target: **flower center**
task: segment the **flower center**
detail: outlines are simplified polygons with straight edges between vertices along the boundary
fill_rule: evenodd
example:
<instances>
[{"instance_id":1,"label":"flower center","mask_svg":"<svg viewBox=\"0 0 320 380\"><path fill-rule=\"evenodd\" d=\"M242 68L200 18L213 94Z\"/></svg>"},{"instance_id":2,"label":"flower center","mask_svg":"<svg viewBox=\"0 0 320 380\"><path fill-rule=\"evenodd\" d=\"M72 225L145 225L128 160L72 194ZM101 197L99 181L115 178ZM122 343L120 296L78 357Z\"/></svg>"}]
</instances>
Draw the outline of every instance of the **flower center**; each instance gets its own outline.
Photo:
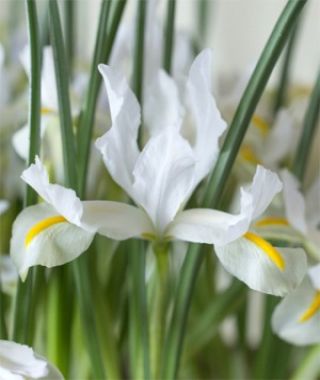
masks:
<instances>
[{"instance_id":1,"label":"flower center","mask_svg":"<svg viewBox=\"0 0 320 380\"><path fill-rule=\"evenodd\" d=\"M285 262L279 251L275 248L269 243L265 240L259 236L251 232L247 232L244 236L245 238L253 243L259 247L269 258L277 267L279 269L282 271L285 269Z\"/></svg>"},{"instance_id":2,"label":"flower center","mask_svg":"<svg viewBox=\"0 0 320 380\"><path fill-rule=\"evenodd\" d=\"M35 224L28 232L25 238L25 246L28 246L35 237L44 230L50 227L55 224L59 223L66 222L66 219L62 216L58 215L60 216L57 216L49 217Z\"/></svg>"},{"instance_id":3,"label":"flower center","mask_svg":"<svg viewBox=\"0 0 320 380\"><path fill-rule=\"evenodd\" d=\"M317 291L310 305L306 311L300 316L299 321L300 322L302 323L307 321L313 317L319 310L320 312L320 291Z\"/></svg>"},{"instance_id":4,"label":"flower center","mask_svg":"<svg viewBox=\"0 0 320 380\"><path fill-rule=\"evenodd\" d=\"M255 225L257 227L262 227L272 225L279 225L288 226L289 224L288 220L286 218L282 217L265 217L256 222Z\"/></svg>"}]
</instances>

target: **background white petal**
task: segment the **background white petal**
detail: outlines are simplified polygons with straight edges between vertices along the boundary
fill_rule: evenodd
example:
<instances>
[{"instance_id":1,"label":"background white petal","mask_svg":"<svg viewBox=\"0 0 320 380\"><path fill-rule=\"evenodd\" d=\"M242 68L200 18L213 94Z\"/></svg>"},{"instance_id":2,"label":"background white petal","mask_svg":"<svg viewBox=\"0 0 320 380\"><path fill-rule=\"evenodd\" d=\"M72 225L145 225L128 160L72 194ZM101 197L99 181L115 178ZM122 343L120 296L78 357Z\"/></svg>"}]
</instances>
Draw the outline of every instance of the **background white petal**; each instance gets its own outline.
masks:
<instances>
[{"instance_id":1,"label":"background white petal","mask_svg":"<svg viewBox=\"0 0 320 380\"><path fill-rule=\"evenodd\" d=\"M319 290L320 292L320 264L317 264L309 269L308 274L311 281L315 289Z\"/></svg>"},{"instance_id":2,"label":"background white petal","mask_svg":"<svg viewBox=\"0 0 320 380\"><path fill-rule=\"evenodd\" d=\"M313 183L310 187L306 193L305 198L306 211L306 215L308 223L309 224L317 228L320 224L320 175Z\"/></svg>"},{"instance_id":3,"label":"background white petal","mask_svg":"<svg viewBox=\"0 0 320 380\"><path fill-rule=\"evenodd\" d=\"M82 221L82 223L86 228L116 240L124 240L133 237L140 237L144 234L154 234L152 223L145 212L136 207L123 203L107 201L83 201L84 211Z\"/></svg>"},{"instance_id":4,"label":"background white petal","mask_svg":"<svg viewBox=\"0 0 320 380\"><path fill-rule=\"evenodd\" d=\"M83 209L82 208L82 204L75 191L56 184L51 184L49 181L48 174L46 170L38 157L36 155L35 164L33 164L23 172L21 178L33 188L44 200L55 208L58 213L63 216L71 223L80 226L80 221Z\"/></svg>"},{"instance_id":5,"label":"background white petal","mask_svg":"<svg viewBox=\"0 0 320 380\"><path fill-rule=\"evenodd\" d=\"M58 100L56 88L56 83L54 65L52 46L46 46L43 50L43 57L41 83L41 103L42 107L44 107L54 111L58 111Z\"/></svg>"},{"instance_id":6,"label":"background white petal","mask_svg":"<svg viewBox=\"0 0 320 380\"><path fill-rule=\"evenodd\" d=\"M28 268L32 266L39 265L50 267L61 265L71 261L76 258L87 249L93 240L94 234L67 222L57 223L45 229L34 237L28 246L25 243L25 239L28 232L37 223L47 218L57 215L56 209L47 204L40 204L38 205L29 207L24 209L18 216L14 222L10 247L10 254L14 261L18 269L19 274L23 279L26 277Z\"/></svg>"},{"instance_id":7,"label":"background white petal","mask_svg":"<svg viewBox=\"0 0 320 380\"><path fill-rule=\"evenodd\" d=\"M307 268L306 257L302 249L281 248L277 248L285 262L285 268L282 272L267 255L264 251L260 249L257 245L245 238L241 238L233 242L224 246L215 246L215 250L218 257L225 269L239 279L248 285L251 289L278 296L283 296L298 286L302 280L306 272Z\"/></svg>"},{"instance_id":8,"label":"background white petal","mask_svg":"<svg viewBox=\"0 0 320 380\"><path fill-rule=\"evenodd\" d=\"M107 65L99 65L99 70L102 74L107 91L112 122L111 129L96 141L96 146L103 156L103 160L109 172L115 181L131 195L132 191L132 172L139 153L137 142L138 130L141 120L140 111L140 107L124 76Z\"/></svg>"},{"instance_id":9,"label":"background white petal","mask_svg":"<svg viewBox=\"0 0 320 380\"><path fill-rule=\"evenodd\" d=\"M0 215L4 213L9 207L9 202L6 200L4 200L0 199Z\"/></svg>"},{"instance_id":10,"label":"background white petal","mask_svg":"<svg viewBox=\"0 0 320 380\"><path fill-rule=\"evenodd\" d=\"M299 189L299 183L295 176L285 169L281 171L280 175L283 182L283 193L285 209L286 215L288 219L290 224L299 231L305 235L307 231L307 226L305 218L305 203L304 198Z\"/></svg>"},{"instance_id":11,"label":"background white petal","mask_svg":"<svg viewBox=\"0 0 320 380\"><path fill-rule=\"evenodd\" d=\"M169 226L166 232L167 235L177 239L192 242L223 245L227 244L243 235L248 229L250 220L242 215L233 215L221 211L209 209L191 209L180 212Z\"/></svg>"},{"instance_id":12,"label":"background white petal","mask_svg":"<svg viewBox=\"0 0 320 380\"><path fill-rule=\"evenodd\" d=\"M180 103L178 89L173 79L163 70L159 70L155 77L150 85L146 87L145 99L143 111L144 115L144 125L151 135L161 132L166 128L171 128L174 126L179 126L182 120L183 113L183 109Z\"/></svg>"},{"instance_id":13,"label":"background white petal","mask_svg":"<svg viewBox=\"0 0 320 380\"><path fill-rule=\"evenodd\" d=\"M299 320L303 314L310 306L315 294L315 290L312 285L307 275L302 284L293 292L284 298L276 307L272 317L272 328L275 333L288 342L297 345L306 345L320 343L320 313L318 312L307 321L301 322Z\"/></svg>"},{"instance_id":14,"label":"background white petal","mask_svg":"<svg viewBox=\"0 0 320 380\"><path fill-rule=\"evenodd\" d=\"M215 101L211 93L211 86L212 54L211 50L206 49L197 56L191 67L187 83L187 88L190 106L192 111L193 121L195 125L195 139L193 147L197 161L196 169L197 171L197 182L203 179L211 169L217 157L219 150L219 138L228 126L222 118Z\"/></svg>"},{"instance_id":15,"label":"background white petal","mask_svg":"<svg viewBox=\"0 0 320 380\"><path fill-rule=\"evenodd\" d=\"M193 152L188 142L180 135L178 131L168 129L151 138L139 156L133 172L134 178L134 200L144 208L153 222L158 232L162 233L167 224L171 222L179 209L187 199L194 184L194 166L195 164Z\"/></svg>"}]
</instances>

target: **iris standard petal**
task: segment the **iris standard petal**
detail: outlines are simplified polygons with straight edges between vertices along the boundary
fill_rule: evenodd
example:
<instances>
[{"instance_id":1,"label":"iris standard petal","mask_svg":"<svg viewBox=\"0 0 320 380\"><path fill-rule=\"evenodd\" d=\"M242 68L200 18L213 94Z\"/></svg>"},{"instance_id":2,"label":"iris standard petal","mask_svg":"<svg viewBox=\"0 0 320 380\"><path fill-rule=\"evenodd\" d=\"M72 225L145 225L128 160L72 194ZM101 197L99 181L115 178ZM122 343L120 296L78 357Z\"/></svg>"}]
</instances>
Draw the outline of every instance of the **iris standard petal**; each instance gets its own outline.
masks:
<instances>
[{"instance_id":1,"label":"iris standard petal","mask_svg":"<svg viewBox=\"0 0 320 380\"><path fill-rule=\"evenodd\" d=\"M218 257L225 269L239 279L248 285L251 289L278 296L283 296L298 286L302 280L306 272L307 268L306 257L302 249L281 248L273 247L262 239L250 239L242 237L229 244L222 246L215 246L215 250Z\"/></svg>"},{"instance_id":2,"label":"iris standard petal","mask_svg":"<svg viewBox=\"0 0 320 380\"><path fill-rule=\"evenodd\" d=\"M305 235L307 231L307 226L305 218L305 203L304 198L299 189L299 183L295 176L288 171L287 169L282 170L280 175L283 182L283 193L285 209L286 215L290 224L299 231Z\"/></svg>"},{"instance_id":3,"label":"iris standard petal","mask_svg":"<svg viewBox=\"0 0 320 380\"><path fill-rule=\"evenodd\" d=\"M222 118L215 101L211 93L211 83L212 55L211 50L207 49L198 55L192 64L187 82L187 90L194 123L195 123L195 141L193 147L197 161L196 169L197 173L197 182L203 179L212 168L214 162L217 157L219 150L219 138L228 126Z\"/></svg>"},{"instance_id":4,"label":"iris standard petal","mask_svg":"<svg viewBox=\"0 0 320 380\"><path fill-rule=\"evenodd\" d=\"M249 220L245 217L241 215L234 215L217 210L207 209L191 209L178 213L174 220L169 226L166 233L169 237L185 241L202 243L224 245L242 236L249 229Z\"/></svg>"},{"instance_id":5,"label":"iris standard petal","mask_svg":"<svg viewBox=\"0 0 320 380\"><path fill-rule=\"evenodd\" d=\"M137 142L138 130L141 120L140 111L140 107L135 96L131 90L125 78L117 71L106 65L99 65L99 70L103 77L107 92L112 121L112 125L108 132L101 137L96 142L96 146L102 155L105 164L109 172L115 181L131 196L132 190L132 172L139 153Z\"/></svg>"},{"instance_id":6,"label":"iris standard petal","mask_svg":"<svg viewBox=\"0 0 320 380\"><path fill-rule=\"evenodd\" d=\"M176 129L168 129L151 138L140 154L133 172L134 178L134 198L146 211L153 222L159 234L163 232L168 223L172 221L174 217L189 195L194 185L194 168L195 162L193 153L189 144L180 134Z\"/></svg>"},{"instance_id":7,"label":"iris standard petal","mask_svg":"<svg viewBox=\"0 0 320 380\"><path fill-rule=\"evenodd\" d=\"M138 208L124 203L107 201L83 201L84 211L82 221L82 225L86 226L86 228L116 240L124 240L133 237L151 238L155 235L152 224L145 212Z\"/></svg>"},{"instance_id":8,"label":"iris standard petal","mask_svg":"<svg viewBox=\"0 0 320 380\"><path fill-rule=\"evenodd\" d=\"M28 207L21 212L16 219L13 225L12 236L10 246L10 254L16 265L20 276L24 279L27 274L28 268L37 265L42 265L48 267L62 265L75 259L89 247L94 237L94 233L86 231L73 224L69 223L63 216L59 215L55 209L47 204L39 204L39 205Z\"/></svg>"},{"instance_id":9,"label":"iris standard petal","mask_svg":"<svg viewBox=\"0 0 320 380\"><path fill-rule=\"evenodd\" d=\"M48 203L54 207L58 214L64 216L69 222L79 226L82 213L82 204L75 191L56 184L51 184L49 181L48 175L38 156L36 156L35 164L30 165L30 167L24 171L21 177L28 184Z\"/></svg>"},{"instance_id":10,"label":"iris standard petal","mask_svg":"<svg viewBox=\"0 0 320 380\"><path fill-rule=\"evenodd\" d=\"M320 308L313 313L311 309L314 302L316 301L317 293L307 275L303 282L296 290L285 297L276 307L272 317L272 328L274 332L284 340L292 344L299 345L306 345L320 343ZM309 317L305 317L308 310L309 312ZM318 296L320 299L320 294L318 290Z\"/></svg>"}]
</instances>

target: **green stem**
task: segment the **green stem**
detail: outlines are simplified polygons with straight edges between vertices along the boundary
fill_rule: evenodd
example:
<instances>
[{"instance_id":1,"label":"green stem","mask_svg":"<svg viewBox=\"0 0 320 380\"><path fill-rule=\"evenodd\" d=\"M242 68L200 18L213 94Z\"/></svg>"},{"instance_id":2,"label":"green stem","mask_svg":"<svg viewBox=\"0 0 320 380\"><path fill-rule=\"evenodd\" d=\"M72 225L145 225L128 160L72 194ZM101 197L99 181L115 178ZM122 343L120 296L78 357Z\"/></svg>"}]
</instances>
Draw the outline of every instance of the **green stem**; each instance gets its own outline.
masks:
<instances>
[{"instance_id":1,"label":"green stem","mask_svg":"<svg viewBox=\"0 0 320 380\"><path fill-rule=\"evenodd\" d=\"M84 105L80 117L78 132L80 166L79 181L80 195L85 196L86 177L89 159L91 143L91 139L93 131L95 110L102 79L97 69L98 63L106 63L109 59L112 49L113 44L120 22L126 2L126 0L117 0L114 7L113 15L107 35L107 26L110 4L110 0L103 0L101 6L100 16L96 41L93 60L92 62L88 89L86 95Z\"/></svg>"},{"instance_id":2,"label":"green stem","mask_svg":"<svg viewBox=\"0 0 320 380\"><path fill-rule=\"evenodd\" d=\"M176 0L168 0L167 9L166 26L165 33L163 53L163 66L166 71L170 74L172 69L173 58L174 42L174 34L175 16L176 4Z\"/></svg>"},{"instance_id":3,"label":"green stem","mask_svg":"<svg viewBox=\"0 0 320 380\"><path fill-rule=\"evenodd\" d=\"M200 47L203 46L207 36L209 23L208 24L209 19L212 20L212 16L211 7L214 4L209 0L198 0L197 4L196 2L197 8L197 19L198 23L197 28L200 39L199 43Z\"/></svg>"},{"instance_id":4,"label":"green stem","mask_svg":"<svg viewBox=\"0 0 320 380\"><path fill-rule=\"evenodd\" d=\"M285 105L287 100L287 96L289 80L290 70L294 51L298 34L299 26L299 21L297 21L293 29L288 42L285 52L284 58L281 69L279 84L276 92L274 104L273 109L273 114L276 115L279 109Z\"/></svg>"},{"instance_id":5,"label":"green stem","mask_svg":"<svg viewBox=\"0 0 320 380\"><path fill-rule=\"evenodd\" d=\"M302 184L304 177L305 173L314 135L318 124L320 109L320 69L316 80L305 115L303 125L303 129L302 133L296 152L294 161L292 167L293 172Z\"/></svg>"},{"instance_id":6,"label":"green stem","mask_svg":"<svg viewBox=\"0 0 320 380\"><path fill-rule=\"evenodd\" d=\"M75 35L75 7L76 3L75 0L64 0L64 18L66 49L70 69L72 67L75 49Z\"/></svg>"},{"instance_id":7,"label":"green stem","mask_svg":"<svg viewBox=\"0 0 320 380\"><path fill-rule=\"evenodd\" d=\"M202 205L205 207L217 207L220 198L224 187L256 106L262 94L268 79L279 56L292 27L306 2L306 0L289 0L285 8L279 18L263 51L253 74L243 95L234 117L217 161L216 165L210 178L208 186ZM170 326L165 347L165 357L163 370L162 372L163 378L176 378L179 365L187 317L196 280L204 255L201 251L199 245L190 244L182 269L181 274L176 293L174 307Z\"/></svg>"},{"instance_id":8,"label":"green stem","mask_svg":"<svg viewBox=\"0 0 320 380\"><path fill-rule=\"evenodd\" d=\"M29 35L31 58L30 93L29 115L28 122L30 126L30 144L29 149L28 164L33 163L35 156L39 153L40 141L40 118L41 80L41 57L38 22L36 4L34 0L27 0L26 3ZM23 284L19 279L15 299L14 314L13 331L12 338L17 342L25 343L28 341L31 307L31 300L33 281L32 268L27 279ZM25 198L25 206L27 207L37 202L37 194L31 187L27 186Z\"/></svg>"},{"instance_id":9,"label":"green stem","mask_svg":"<svg viewBox=\"0 0 320 380\"><path fill-rule=\"evenodd\" d=\"M303 379L314 380L318 379L320 374L320 344L316 345L316 346L309 348L308 352L304 358L300 365L293 374L291 378L291 380L299 380Z\"/></svg>"},{"instance_id":10,"label":"green stem","mask_svg":"<svg viewBox=\"0 0 320 380\"><path fill-rule=\"evenodd\" d=\"M75 149L71 115L70 103L68 87L69 80L66 56L63 42L62 31L58 7L56 0L50 0L49 6L50 14L50 35L53 49L59 106L60 123L61 129L63 152L65 175L65 181L68 186L76 190L77 188L77 175L75 161ZM97 379L105 378L105 374L96 327L96 323L93 312L91 292L91 285L87 269L86 257L84 255L72 264L79 304L83 324L87 341L88 350L92 363L94 375Z\"/></svg>"},{"instance_id":11,"label":"green stem","mask_svg":"<svg viewBox=\"0 0 320 380\"><path fill-rule=\"evenodd\" d=\"M130 300L130 352L132 377L135 379L150 379L149 352L149 335L148 326L147 303L146 287L145 280L145 261L146 253L144 247L143 242L139 240L133 240L131 243L132 252L129 252L129 260L131 272L131 288L132 290Z\"/></svg>"}]
</instances>

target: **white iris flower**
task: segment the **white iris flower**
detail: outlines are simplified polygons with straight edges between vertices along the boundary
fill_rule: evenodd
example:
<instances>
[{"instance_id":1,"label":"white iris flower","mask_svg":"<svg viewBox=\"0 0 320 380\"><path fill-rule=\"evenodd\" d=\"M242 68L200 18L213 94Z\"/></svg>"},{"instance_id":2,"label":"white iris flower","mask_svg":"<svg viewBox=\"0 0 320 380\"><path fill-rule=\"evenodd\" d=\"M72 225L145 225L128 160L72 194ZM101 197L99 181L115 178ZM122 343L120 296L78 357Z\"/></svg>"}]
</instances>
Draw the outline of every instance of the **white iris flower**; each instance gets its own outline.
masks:
<instances>
[{"instance_id":1,"label":"white iris flower","mask_svg":"<svg viewBox=\"0 0 320 380\"><path fill-rule=\"evenodd\" d=\"M13 380L41 379L54 380L63 380L63 377L58 370L45 360L36 355L30 347L10 341L0 340L0 379Z\"/></svg>"},{"instance_id":2,"label":"white iris flower","mask_svg":"<svg viewBox=\"0 0 320 380\"><path fill-rule=\"evenodd\" d=\"M276 308L272 317L272 325L273 331L283 339L293 344L300 345L307 345L320 343L320 264L310 268L307 275L300 286L296 290L285 297Z\"/></svg>"},{"instance_id":3,"label":"white iris flower","mask_svg":"<svg viewBox=\"0 0 320 380\"><path fill-rule=\"evenodd\" d=\"M95 232L117 240L122 240L134 237L162 241L177 239L192 242L214 244L219 258L226 269L253 289L277 295L283 295L297 286L306 272L306 259L303 250L275 248L255 233L252 222L261 215L282 187L277 175L259 165L251 187L241 190L241 205L239 214L235 215L211 209L183 209L193 191L209 172L215 163L219 150L219 138L226 128L210 91L211 53L206 49L194 60L186 86L188 102L194 123L192 143L181 135L182 117L174 82L162 71L158 76L160 87L158 109L155 108L156 98L149 105L153 110L154 119L148 119L151 136L141 152L138 146L138 130L141 123L141 113L139 104L124 77L108 66L100 65L99 69L102 73L108 94L112 124L107 133L97 140L96 145L102 154L105 165L113 178L136 203L137 207L118 202L100 201L80 202L73 191L49 183L48 178L39 160L23 173L22 178L37 191L47 203L27 208L18 217L14 225L11 252L22 274L28 267L38 264L49 266L60 265L77 257L90 243ZM168 97L163 96L167 90Z\"/></svg>"}]
</instances>

